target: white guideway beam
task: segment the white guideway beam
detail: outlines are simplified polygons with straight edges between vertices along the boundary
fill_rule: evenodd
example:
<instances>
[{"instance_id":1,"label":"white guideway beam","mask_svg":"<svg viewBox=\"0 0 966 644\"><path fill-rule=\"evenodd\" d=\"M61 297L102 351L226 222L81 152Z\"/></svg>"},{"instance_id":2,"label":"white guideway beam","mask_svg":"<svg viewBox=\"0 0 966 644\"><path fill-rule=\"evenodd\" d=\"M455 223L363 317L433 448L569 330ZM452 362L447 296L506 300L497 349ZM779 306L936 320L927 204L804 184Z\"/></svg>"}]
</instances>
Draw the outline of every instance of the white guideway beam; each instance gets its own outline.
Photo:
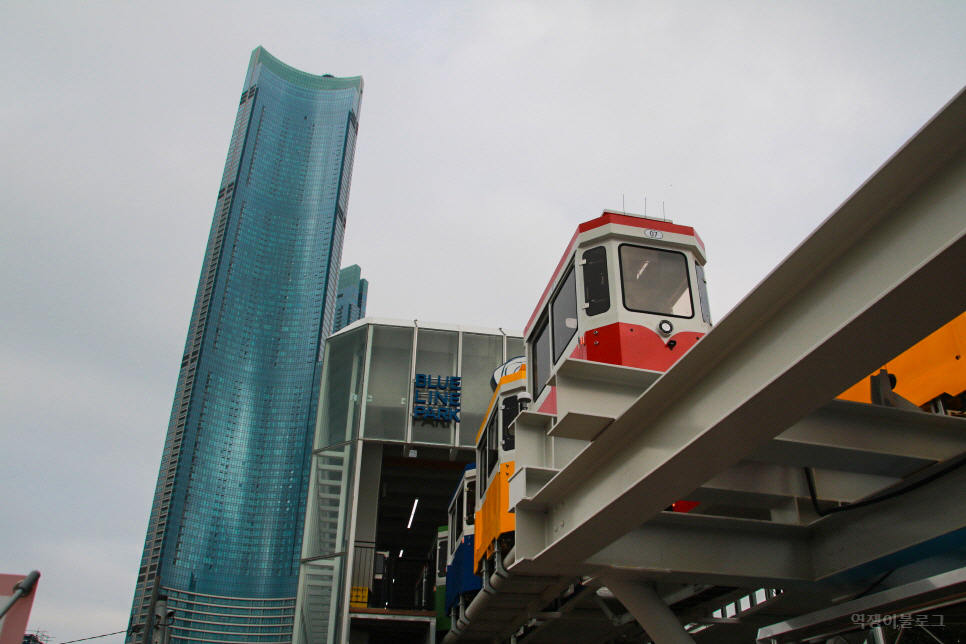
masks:
<instances>
[{"instance_id":1,"label":"white guideway beam","mask_svg":"<svg viewBox=\"0 0 966 644\"><path fill-rule=\"evenodd\" d=\"M535 495L527 506L517 508L517 545L518 571L554 571L559 574L580 564L729 467L745 459L857 381L966 309L966 94L960 93L861 187L701 341Z\"/></svg>"}]
</instances>

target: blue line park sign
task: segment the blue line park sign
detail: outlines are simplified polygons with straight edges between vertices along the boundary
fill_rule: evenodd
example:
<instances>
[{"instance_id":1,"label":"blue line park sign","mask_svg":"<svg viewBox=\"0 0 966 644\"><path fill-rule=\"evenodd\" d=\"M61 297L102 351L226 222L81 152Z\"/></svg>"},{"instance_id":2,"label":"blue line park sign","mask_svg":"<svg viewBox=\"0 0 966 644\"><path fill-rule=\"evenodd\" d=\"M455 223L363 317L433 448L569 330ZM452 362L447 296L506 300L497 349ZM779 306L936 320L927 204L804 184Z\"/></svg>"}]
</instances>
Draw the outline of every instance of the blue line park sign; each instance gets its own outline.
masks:
<instances>
[{"instance_id":1,"label":"blue line park sign","mask_svg":"<svg viewBox=\"0 0 966 644\"><path fill-rule=\"evenodd\" d=\"M461 404L461 377L445 376L432 376L424 374L416 374L414 382L414 395L413 418L426 421L459 422L459 415Z\"/></svg>"}]
</instances>

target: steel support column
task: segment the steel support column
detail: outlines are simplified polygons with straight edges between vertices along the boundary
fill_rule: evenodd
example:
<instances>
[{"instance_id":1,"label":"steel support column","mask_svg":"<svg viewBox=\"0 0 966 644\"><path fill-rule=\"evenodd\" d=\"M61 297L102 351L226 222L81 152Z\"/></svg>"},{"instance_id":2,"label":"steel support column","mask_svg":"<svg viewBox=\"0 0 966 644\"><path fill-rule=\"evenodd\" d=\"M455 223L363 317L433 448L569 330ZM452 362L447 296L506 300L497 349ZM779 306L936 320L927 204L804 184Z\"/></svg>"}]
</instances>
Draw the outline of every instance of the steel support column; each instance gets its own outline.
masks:
<instances>
[{"instance_id":1,"label":"steel support column","mask_svg":"<svg viewBox=\"0 0 966 644\"><path fill-rule=\"evenodd\" d=\"M605 579L604 582L607 587L628 610L653 640L655 644L695 644L693 639L651 584L639 581L622 579L615 577Z\"/></svg>"}]
</instances>

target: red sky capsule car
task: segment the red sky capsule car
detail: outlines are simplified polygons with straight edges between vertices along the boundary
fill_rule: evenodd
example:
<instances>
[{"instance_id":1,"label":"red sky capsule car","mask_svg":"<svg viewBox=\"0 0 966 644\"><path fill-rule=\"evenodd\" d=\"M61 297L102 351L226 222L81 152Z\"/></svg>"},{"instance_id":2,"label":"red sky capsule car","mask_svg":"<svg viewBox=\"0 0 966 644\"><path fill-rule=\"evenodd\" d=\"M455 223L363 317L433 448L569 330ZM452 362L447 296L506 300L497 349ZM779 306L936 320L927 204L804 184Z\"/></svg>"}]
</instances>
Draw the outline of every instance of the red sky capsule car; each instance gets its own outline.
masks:
<instances>
[{"instance_id":1,"label":"red sky capsule car","mask_svg":"<svg viewBox=\"0 0 966 644\"><path fill-rule=\"evenodd\" d=\"M535 401L531 409L556 415L555 389L547 383L566 357L663 372L669 368L712 327L704 274L705 248L693 228L658 219L606 211L599 217L579 225L526 328L525 337L528 349L530 388Z\"/></svg>"}]
</instances>

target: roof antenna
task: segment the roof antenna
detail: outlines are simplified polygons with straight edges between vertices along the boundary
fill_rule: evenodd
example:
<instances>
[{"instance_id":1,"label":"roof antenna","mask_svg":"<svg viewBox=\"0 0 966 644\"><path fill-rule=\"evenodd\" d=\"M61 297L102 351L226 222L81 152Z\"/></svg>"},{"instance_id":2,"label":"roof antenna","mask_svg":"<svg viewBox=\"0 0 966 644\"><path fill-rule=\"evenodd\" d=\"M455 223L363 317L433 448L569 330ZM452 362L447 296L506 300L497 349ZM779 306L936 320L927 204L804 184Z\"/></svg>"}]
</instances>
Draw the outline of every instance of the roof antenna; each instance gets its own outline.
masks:
<instances>
[{"instance_id":1,"label":"roof antenna","mask_svg":"<svg viewBox=\"0 0 966 644\"><path fill-rule=\"evenodd\" d=\"M622 212L626 217L626 208L625 203L624 194L622 194Z\"/></svg>"},{"instance_id":2,"label":"roof antenna","mask_svg":"<svg viewBox=\"0 0 966 644\"><path fill-rule=\"evenodd\" d=\"M662 201L662 218L666 223L666 218L665 203L666 202Z\"/></svg>"},{"instance_id":3,"label":"roof antenna","mask_svg":"<svg viewBox=\"0 0 966 644\"><path fill-rule=\"evenodd\" d=\"M647 199L645 196L645 201L644 216L646 219L647 215Z\"/></svg>"}]
</instances>

